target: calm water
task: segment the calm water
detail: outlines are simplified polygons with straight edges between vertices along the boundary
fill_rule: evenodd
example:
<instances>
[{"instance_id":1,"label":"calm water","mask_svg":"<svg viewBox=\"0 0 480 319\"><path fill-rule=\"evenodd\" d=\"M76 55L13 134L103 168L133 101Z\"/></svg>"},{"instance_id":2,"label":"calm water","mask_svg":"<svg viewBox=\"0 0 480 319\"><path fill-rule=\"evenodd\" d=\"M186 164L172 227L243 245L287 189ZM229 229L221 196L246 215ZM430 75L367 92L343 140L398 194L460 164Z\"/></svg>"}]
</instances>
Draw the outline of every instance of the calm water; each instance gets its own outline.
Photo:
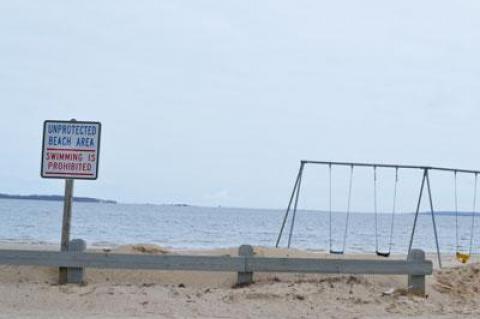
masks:
<instances>
[{"instance_id":1,"label":"calm water","mask_svg":"<svg viewBox=\"0 0 480 319\"><path fill-rule=\"evenodd\" d=\"M179 249L192 248L233 247L246 243L254 245L273 246L281 224L284 212L280 210L264 210L227 208L183 207L160 205L106 204L75 203L72 224L72 238L81 238L86 240L90 246L111 246L130 243L151 243ZM0 242L47 243L59 243L61 227L62 202L14 200L0 200ZM329 250L329 222L328 213L309 211L298 211L292 247L315 250ZM366 213L351 214L347 242L347 251L368 252L375 250L374 215ZM393 245L392 252L404 253L407 251L409 237L413 222L413 214L396 214ZM441 251L451 252L455 251L455 216L442 215L437 217ZM414 246L429 251L434 251L435 247L430 215L420 215ZM344 230L345 214L337 213L333 217L332 229L334 240L334 248L340 248ZM379 216L379 243L382 248L387 248L391 215L383 214ZM471 217L464 216L459 218L461 243L467 245L469 241ZM476 227L474 251L479 252L480 227ZM286 235L281 245L286 245ZM480 225L479 217L476 225Z\"/></svg>"}]
</instances>

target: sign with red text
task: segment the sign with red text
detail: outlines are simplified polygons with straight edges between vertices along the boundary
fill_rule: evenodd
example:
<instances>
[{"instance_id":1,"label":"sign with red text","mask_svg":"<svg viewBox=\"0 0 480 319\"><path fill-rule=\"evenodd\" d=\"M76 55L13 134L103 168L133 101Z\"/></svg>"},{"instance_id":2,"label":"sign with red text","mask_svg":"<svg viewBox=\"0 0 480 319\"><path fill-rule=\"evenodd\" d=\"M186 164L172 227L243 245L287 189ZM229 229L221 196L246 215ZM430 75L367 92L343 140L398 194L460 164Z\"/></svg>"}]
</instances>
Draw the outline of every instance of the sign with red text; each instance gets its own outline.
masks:
<instances>
[{"instance_id":1,"label":"sign with red text","mask_svg":"<svg viewBox=\"0 0 480 319\"><path fill-rule=\"evenodd\" d=\"M97 122L75 121L52 121L48 120L44 122L41 173L41 177L46 178L77 179L97 179L99 156L101 127L101 123Z\"/></svg>"}]
</instances>

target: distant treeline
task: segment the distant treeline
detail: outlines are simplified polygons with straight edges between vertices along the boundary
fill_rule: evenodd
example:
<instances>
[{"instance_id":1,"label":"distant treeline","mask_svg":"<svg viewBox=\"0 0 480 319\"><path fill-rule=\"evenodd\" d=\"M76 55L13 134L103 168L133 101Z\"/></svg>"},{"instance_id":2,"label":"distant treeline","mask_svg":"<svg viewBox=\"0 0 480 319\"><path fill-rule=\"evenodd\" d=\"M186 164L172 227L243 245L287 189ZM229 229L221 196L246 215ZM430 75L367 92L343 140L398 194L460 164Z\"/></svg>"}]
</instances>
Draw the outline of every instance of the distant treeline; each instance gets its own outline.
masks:
<instances>
[{"instance_id":1,"label":"distant treeline","mask_svg":"<svg viewBox=\"0 0 480 319\"><path fill-rule=\"evenodd\" d=\"M63 201L65 196L55 195L16 195L4 194L0 193L0 199L9 199L30 200L34 200L57 201ZM85 197L74 197L74 202L97 203L103 203L116 204L117 202L113 200L108 200L95 198Z\"/></svg>"}]
</instances>

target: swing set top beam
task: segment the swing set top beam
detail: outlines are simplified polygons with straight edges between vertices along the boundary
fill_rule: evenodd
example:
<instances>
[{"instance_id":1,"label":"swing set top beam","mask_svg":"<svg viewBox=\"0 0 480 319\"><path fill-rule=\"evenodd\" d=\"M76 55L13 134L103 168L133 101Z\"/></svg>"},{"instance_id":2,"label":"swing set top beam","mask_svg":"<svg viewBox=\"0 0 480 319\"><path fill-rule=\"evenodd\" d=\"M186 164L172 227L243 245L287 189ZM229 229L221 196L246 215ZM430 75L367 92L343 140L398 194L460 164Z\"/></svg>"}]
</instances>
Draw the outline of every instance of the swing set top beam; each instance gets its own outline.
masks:
<instances>
[{"instance_id":1,"label":"swing set top beam","mask_svg":"<svg viewBox=\"0 0 480 319\"><path fill-rule=\"evenodd\" d=\"M474 170L460 169L439 167L429 166L418 166L410 165L390 164L370 163L348 162L338 162L322 161L302 160L301 163L302 165L309 164L329 165L336 166L345 166L368 167L388 168L405 169L411 169L428 170L432 170L452 172L460 173L473 174L480 174L480 170Z\"/></svg>"}]
</instances>

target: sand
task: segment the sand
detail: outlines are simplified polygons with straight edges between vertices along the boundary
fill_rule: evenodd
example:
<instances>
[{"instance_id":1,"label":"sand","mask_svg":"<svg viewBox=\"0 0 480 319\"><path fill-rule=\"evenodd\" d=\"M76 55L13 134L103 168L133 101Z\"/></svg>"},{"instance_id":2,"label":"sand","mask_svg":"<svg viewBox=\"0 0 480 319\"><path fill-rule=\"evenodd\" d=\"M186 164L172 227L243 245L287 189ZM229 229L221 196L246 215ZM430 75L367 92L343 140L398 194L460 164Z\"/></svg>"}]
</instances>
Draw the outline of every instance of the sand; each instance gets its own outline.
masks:
<instances>
[{"instance_id":1,"label":"sand","mask_svg":"<svg viewBox=\"0 0 480 319\"><path fill-rule=\"evenodd\" d=\"M429 276L427 282L427 298L406 295L407 276L357 276L278 274L255 274L255 284L249 287L233 288L236 278L235 273L102 270L88 269L86 273L87 284L82 286L72 285L60 286L56 284L58 274L56 269L40 267L22 267L0 266L0 318L130 318L134 317L151 318L353 318L434 318L440 316L444 318L480 318L480 263L458 266L450 256L446 261L447 268L436 270L433 276ZM313 253L303 251L255 247L256 256L326 257L324 253ZM112 251L136 254L161 254L178 253L156 246L139 244L119 247ZM180 253L206 255L236 255L236 248L206 251L184 251ZM365 255L349 255L348 258L365 258Z\"/></svg>"}]
</instances>

